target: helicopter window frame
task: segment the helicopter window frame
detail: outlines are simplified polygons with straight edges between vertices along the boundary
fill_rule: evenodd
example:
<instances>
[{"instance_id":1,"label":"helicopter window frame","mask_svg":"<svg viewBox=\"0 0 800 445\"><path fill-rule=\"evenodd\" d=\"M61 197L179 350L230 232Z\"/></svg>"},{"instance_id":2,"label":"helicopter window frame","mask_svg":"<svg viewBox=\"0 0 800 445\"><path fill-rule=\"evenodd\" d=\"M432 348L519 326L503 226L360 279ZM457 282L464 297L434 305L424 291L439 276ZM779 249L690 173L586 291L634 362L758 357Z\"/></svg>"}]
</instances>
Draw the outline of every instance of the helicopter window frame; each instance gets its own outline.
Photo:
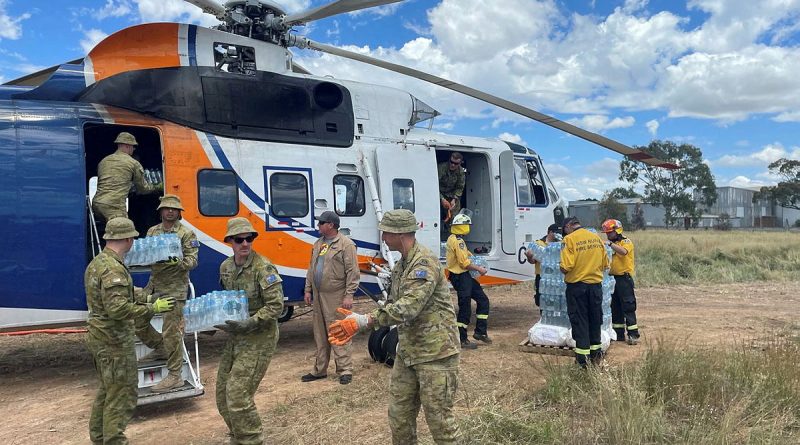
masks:
<instances>
[{"instance_id":1,"label":"helicopter window frame","mask_svg":"<svg viewBox=\"0 0 800 445\"><path fill-rule=\"evenodd\" d=\"M392 181L393 209L406 209L412 212L415 212L415 188L413 179L407 178L394 178ZM410 195L405 190L410 190Z\"/></svg>"},{"instance_id":2,"label":"helicopter window frame","mask_svg":"<svg viewBox=\"0 0 800 445\"><path fill-rule=\"evenodd\" d=\"M269 177L270 215L276 218L302 218L308 216L310 211L310 200L309 181L307 177L302 174L281 171L272 173ZM303 188L298 187L289 191L282 191L276 194L275 187L275 180L280 180L290 176L294 176L298 177L302 180ZM304 212L286 212L284 205L289 204L289 207L302 202L303 206ZM302 201L296 198L301 192L303 195ZM276 207L280 210L281 214L276 213ZM291 185L291 181L284 184ZM290 196L290 200L285 198Z\"/></svg>"},{"instance_id":3,"label":"helicopter window frame","mask_svg":"<svg viewBox=\"0 0 800 445\"><path fill-rule=\"evenodd\" d=\"M228 169L206 168L197 171L198 201L198 209L201 215L211 217L226 217L235 216L239 211L239 189L238 185L239 179L235 171ZM210 174L214 174L219 178L225 175L230 175L230 180L227 184L218 179L218 184L209 185L205 177ZM224 198L228 203L220 199L215 199L217 194L229 193L231 186L233 191L232 195ZM225 189L211 191L210 187L224 188ZM223 204L226 211L217 211L218 208L222 208ZM210 202L212 207L206 204Z\"/></svg>"},{"instance_id":4,"label":"helicopter window frame","mask_svg":"<svg viewBox=\"0 0 800 445\"><path fill-rule=\"evenodd\" d=\"M345 174L338 174L334 176L332 181L334 190L334 209L337 215L343 216L354 217L363 216L366 212L366 202L364 182L363 178L359 175ZM345 198L344 203L342 203L337 192L341 187L345 187ZM343 183L336 182L344 178L348 178L353 182ZM353 212L352 210L354 207L360 210ZM345 204L342 211L340 204ZM355 191L352 195L348 192ZM354 199L350 199L351 195Z\"/></svg>"},{"instance_id":5,"label":"helicopter window frame","mask_svg":"<svg viewBox=\"0 0 800 445\"><path fill-rule=\"evenodd\" d=\"M515 169L515 175L514 173L517 206L522 208L537 207L547 207L549 204L548 188L545 184L545 180L540 163L535 158L521 157L515 157L514 161ZM536 176L530 177L527 163L532 163L536 168ZM523 187L520 181L524 181L528 192L528 199L524 201L522 192ZM537 199L536 191L535 187L541 187L541 199Z\"/></svg>"}]
</instances>

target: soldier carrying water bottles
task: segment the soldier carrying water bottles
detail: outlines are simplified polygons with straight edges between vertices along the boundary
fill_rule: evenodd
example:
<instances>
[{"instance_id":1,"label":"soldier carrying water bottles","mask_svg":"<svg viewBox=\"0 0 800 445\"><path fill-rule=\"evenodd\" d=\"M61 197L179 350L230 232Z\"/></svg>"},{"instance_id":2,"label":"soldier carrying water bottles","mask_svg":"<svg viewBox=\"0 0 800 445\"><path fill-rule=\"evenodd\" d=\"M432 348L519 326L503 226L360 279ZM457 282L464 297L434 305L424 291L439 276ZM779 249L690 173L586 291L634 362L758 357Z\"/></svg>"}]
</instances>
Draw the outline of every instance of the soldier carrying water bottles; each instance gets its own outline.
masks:
<instances>
[{"instance_id":1,"label":"soldier carrying water bottles","mask_svg":"<svg viewBox=\"0 0 800 445\"><path fill-rule=\"evenodd\" d=\"M150 389L154 392L165 392L183 385L181 371L183 360L183 339L185 327L183 316L183 310L187 297L189 278L189 272L197 266L199 242L192 230L181 224L181 213L183 209L180 198L175 195L168 194L160 198L158 209L162 222L150 228L147 233L148 238L166 234L175 234L180 241L182 257L172 256L166 261L153 264L150 278L143 295L158 294L175 298L174 308L163 315L162 334L158 333L152 326L149 318L145 317L136 320L136 334L144 344L153 349L151 353L141 358L140 361L167 360L168 376Z\"/></svg>"}]
</instances>

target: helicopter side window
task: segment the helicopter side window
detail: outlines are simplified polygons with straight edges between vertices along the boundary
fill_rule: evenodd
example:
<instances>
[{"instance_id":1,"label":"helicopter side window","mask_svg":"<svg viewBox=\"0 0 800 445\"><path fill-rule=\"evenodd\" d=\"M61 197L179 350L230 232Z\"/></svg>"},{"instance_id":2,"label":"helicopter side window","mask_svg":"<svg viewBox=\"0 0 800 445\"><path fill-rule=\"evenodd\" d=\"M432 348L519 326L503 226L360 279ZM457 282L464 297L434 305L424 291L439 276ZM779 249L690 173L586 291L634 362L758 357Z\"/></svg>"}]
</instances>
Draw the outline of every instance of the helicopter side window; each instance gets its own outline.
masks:
<instances>
[{"instance_id":1,"label":"helicopter side window","mask_svg":"<svg viewBox=\"0 0 800 445\"><path fill-rule=\"evenodd\" d=\"M295 218L308 216L309 211L309 198L308 183L306 177L300 174L292 173L275 173L270 176L270 206L272 215L278 217L284 217Z\"/></svg>"},{"instance_id":2,"label":"helicopter side window","mask_svg":"<svg viewBox=\"0 0 800 445\"><path fill-rule=\"evenodd\" d=\"M256 65L255 52L253 47L223 43L214 41L213 48L216 69L225 72L253 76L257 70Z\"/></svg>"},{"instance_id":3,"label":"helicopter side window","mask_svg":"<svg viewBox=\"0 0 800 445\"><path fill-rule=\"evenodd\" d=\"M198 197L199 209L201 214L207 216L233 216L237 214L239 209L238 190L238 182L236 173L230 170L216 169L203 169L198 172L197 179L199 190Z\"/></svg>"},{"instance_id":4,"label":"helicopter side window","mask_svg":"<svg viewBox=\"0 0 800 445\"><path fill-rule=\"evenodd\" d=\"M337 214L343 216L360 216L364 215L366 207L365 202L364 181L360 176L352 175L337 175L333 177L334 193L334 206Z\"/></svg>"},{"instance_id":5,"label":"helicopter side window","mask_svg":"<svg viewBox=\"0 0 800 445\"><path fill-rule=\"evenodd\" d=\"M413 180L409 179L393 179L392 183L393 195L394 209L406 209L412 212L415 212L414 188Z\"/></svg>"}]
</instances>

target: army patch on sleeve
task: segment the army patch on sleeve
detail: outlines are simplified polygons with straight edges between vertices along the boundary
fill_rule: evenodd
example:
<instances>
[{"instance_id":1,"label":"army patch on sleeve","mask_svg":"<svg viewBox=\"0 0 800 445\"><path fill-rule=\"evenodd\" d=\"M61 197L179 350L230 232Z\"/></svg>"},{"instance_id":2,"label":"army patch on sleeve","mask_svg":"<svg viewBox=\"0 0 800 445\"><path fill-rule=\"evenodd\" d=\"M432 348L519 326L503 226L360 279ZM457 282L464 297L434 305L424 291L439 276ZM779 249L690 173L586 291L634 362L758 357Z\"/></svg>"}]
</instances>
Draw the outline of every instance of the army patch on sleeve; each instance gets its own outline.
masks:
<instances>
[{"instance_id":1,"label":"army patch on sleeve","mask_svg":"<svg viewBox=\"0 0 800 445\"><path fill-rule=\"evenodd\" d=\"M190 243L190 247L192 247L196 248L200 246L200 244L198 240L191 240Z\"/></svg>"},{"instance_id":2,"label":"army patch on sleeve","mask_svg":"<svg viewBox=\"0 0 800 445\"><path fill-rule=\"evenodd\" d=\"M273 284L278 281L276 280L278 279L276 275L272 274L268 276L267 277L266 279L268 284Z\"/></svg>"},{"instance_id":3,"label":"army patch on sleeve","mask_svg":"<svg viewBox=\"0 0 800 445\"><path fill-rule=\"evenodd\" d=\"M426 270L415 270L414 273L414 278L421 279L426 279L428 275Z\"/></svg>"}]
</instances>

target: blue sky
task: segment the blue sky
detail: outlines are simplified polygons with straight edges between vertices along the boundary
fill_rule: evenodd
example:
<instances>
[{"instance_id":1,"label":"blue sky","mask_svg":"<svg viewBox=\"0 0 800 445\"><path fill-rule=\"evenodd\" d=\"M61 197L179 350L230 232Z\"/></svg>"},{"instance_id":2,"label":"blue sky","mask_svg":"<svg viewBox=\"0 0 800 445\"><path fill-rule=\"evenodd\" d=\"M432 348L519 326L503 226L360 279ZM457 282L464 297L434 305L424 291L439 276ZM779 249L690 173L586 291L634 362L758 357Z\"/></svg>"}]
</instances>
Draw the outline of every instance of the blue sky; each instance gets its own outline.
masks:
<instances>
[{"instance_id":1,"label":"blue sky","mask_svg":"<svg viewBox=\"0 0 800 445\"><path fill-rule=\"evenodd\" d=\"M800 117L800 0L693 0L686 2L659 0L442 0L407 0L400 3L321 20L299 29L311 38L430 72L517 102L633 146L659 139L690 143L700 147L719 185L754 186L775 183L766 166L780 157L800 158L800 146L796 139ZM436 130L450 133L498 137L527 145L539 151L560 192L570 200L600 196L607 190L621 184L617 179L620 156L551 128L432 85L364 65L308 51L295 51L297 62L316 74L390 85L407 90L443 113L436 121ZM37 70L81 57L106 35L133 24L157 21L177 21L212 26L216 20L180 0L0 0L0 79L6 81ZM328 2L316 0L288 0L277 2L293 13Z\"/></svg>"}]
</instances>

